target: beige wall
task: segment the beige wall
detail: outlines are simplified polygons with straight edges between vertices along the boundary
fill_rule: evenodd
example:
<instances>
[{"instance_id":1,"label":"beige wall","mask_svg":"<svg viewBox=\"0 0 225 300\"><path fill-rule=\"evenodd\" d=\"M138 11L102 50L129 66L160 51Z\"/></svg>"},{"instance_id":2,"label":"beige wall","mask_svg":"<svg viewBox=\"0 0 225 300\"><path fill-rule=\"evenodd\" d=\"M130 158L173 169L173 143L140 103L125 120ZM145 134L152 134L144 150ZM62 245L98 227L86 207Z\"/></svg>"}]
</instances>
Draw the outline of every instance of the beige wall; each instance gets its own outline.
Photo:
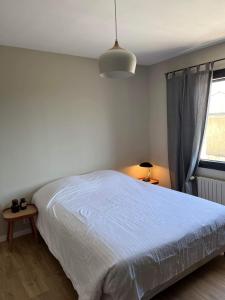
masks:
<instances>
[{"instance_id":1,"label":"beige wall","mask_svg":"<svg viewBox=\"0 0 225 300\"><path fill-rule=\"evenodd\" d=\"M95 60L8 47L0 47L0 167L0 210L8 205L13 197L30 197L35 189L49 181L59 177L87 172L92 170L113 168L118 169L128 166L132 166L123 170L134 176L142 176L143 171L133 166L141 161L148 159L156 165L152 171L152 176L160 179L160 184L164 186L170 186L167 155L166 83L164 73L179 68L219 58L225 57L225 43L157 64L150 67L138 67L136 76L128 80L117 81L102 79L98 76L98 66ZM225 179L224 172L217 172L210 170L200 169L199 174L205 176L211 176ZM0 216L0 240L5 231L5 226ZM19 225L18 230L27 225Z\"/></svg>"},{"instance_id":2,"label":"beige wall","mask_svg":"<svg viewBox=\"0 0 225 300\"><path fill-rule=\"evenodd\" d=\"M65 55L60 55L7 47L0 47L0 168L0 209L9 205L11 199L17 197L30 196L35 189L47 182L56 178L73 174L78 174L98 169L119 168L132 165L149 158L148 138L149 134L148 122L149 116L149 105L147 85L148 69L144 67L138 67L136 76L132 79L115 81L99 78L97 60L86 59ZM5 233L5 226L0 218L0 236Z\"/></svg>"},{"instance_id":3,"label":"beige wall","mask_svg":"<svg viewBox=\"0 0 225 300\"><path fill-rule=\"evenodd\" d=\"M170 186L168 167L167 138L167 121L166 98L166 85L165 72L172 71L181 68L225 57L225 43L207 48L160 63L154 65L149 68L149 86L150 108L150 117L149 121L150 135L150 159L156 166L153 171L153 175L159 178L162 185L166 186ZM212 176L216 178L225 179L225 172L213 171L212 170L200 169L199 174L203 176ZM225 65L220 63L220 66L218 63L214 65L217 68Z\"/></svg>"}]
</instances>

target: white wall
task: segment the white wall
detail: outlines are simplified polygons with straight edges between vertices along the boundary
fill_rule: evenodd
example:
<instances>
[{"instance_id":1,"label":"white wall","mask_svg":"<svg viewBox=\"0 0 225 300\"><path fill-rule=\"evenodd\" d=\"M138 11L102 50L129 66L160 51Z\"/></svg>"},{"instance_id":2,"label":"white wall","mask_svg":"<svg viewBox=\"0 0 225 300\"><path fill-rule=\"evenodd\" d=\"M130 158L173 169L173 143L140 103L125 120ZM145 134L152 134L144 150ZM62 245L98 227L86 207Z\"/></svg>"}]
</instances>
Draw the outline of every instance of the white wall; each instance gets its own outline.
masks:
<instances>
[{"instance_id":1,"label":"white wall","mask_svg":"<svg viewBox=\"0 0 225 300\"><path fill-rule=\"evenodd\" d=\"M148 91L147 87L148 69L144 67L138 67L136 76L131 79L116 81L99 78L97 61L66 55L60 55L22 49L6 47L0 47L0 172L0 209L9 205L11 199L19 197L30 197L33 191L43 184L56 178L73 174L78 174L98 169L118 168L133 165L147 159L149 155L148 140L149 130L148 126L149 110ZM0 236L5 233L5 225L0 218Z\"/></svg>"},{"instance_id":2,"label":"white wall","mask_svg":"<svg viewBox=\"0 0 225 300\"><path fill-rule=\"evenodd\" d=\"M166 85L165 72L172 71L181 68L225 57L225 43L219 45L210 47L184 55L153 65L149 69L149 86L150 108L150 117L149 121L150 135L150 159L156 166L153 172L154 177L158 177L162 185L166 186L170 186L170 183L168 167L167 138L167 120L166 97ZM216 178L225 179L225 172L216 171L201 169L198 171L202 175ZM216 64L214 68L225 67L224 63Z\"/></svg>"}]
</instances>

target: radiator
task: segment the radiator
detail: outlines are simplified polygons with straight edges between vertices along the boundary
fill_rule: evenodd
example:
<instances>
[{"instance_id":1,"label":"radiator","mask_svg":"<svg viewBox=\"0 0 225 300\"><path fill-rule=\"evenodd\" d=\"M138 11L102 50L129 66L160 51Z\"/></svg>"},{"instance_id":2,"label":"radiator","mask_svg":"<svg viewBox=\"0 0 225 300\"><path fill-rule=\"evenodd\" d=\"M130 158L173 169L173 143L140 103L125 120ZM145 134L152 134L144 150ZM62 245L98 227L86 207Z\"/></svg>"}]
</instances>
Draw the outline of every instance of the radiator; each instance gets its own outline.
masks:
<instances>
[{"instance_id":1,"label":"radiator","mask_svg":"<svg viewBox=\"0 0 225 300\"><path fill-rule=\"evenodd\" d=\"M225 205L225 181L219 180L203 177L197 177L198 195L199 197L207 199L221 204Z\"/></svg>"}]
</instances>

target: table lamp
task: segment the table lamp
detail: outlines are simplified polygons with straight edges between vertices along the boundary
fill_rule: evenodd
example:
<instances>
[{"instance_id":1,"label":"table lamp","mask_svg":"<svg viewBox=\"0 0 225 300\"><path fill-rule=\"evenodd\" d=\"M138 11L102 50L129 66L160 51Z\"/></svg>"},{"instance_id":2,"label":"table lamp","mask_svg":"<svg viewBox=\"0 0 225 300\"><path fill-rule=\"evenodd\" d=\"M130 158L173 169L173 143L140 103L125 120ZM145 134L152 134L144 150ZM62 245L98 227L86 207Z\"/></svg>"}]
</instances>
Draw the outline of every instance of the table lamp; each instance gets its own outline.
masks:
<instances>
[{"instance_id":1,"label":"table lamp","mask_svg":"<svg viewBox=\"0 0 225 300\"><path fill-rule=\"evenodd\" d=\"M150 177L151 169L153 166L150 162L143 162L139 164L139 166L144 168L148 168L148 172L147 176L142 180L148 182L152 179Z\"/></svg>"}]
</instances>

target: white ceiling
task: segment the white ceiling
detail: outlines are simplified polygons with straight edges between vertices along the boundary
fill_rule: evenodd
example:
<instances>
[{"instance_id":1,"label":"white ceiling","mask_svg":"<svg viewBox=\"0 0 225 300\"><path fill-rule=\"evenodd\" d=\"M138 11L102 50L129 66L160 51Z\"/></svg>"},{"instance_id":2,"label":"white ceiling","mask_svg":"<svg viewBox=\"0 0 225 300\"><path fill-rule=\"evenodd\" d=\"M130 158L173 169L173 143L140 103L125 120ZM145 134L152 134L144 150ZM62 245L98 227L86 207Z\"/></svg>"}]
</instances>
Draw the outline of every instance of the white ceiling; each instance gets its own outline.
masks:
<instances>
[{"instance_id":1,"label":"white ceiling","mask_svg":"<svg viewBox=\"0 0 225 300\"><path fill-rule=\"evenodd\" d=\"M0 45L6 45L53 52L70 54L79 56L96 58L106 49L111 47L114 41L113 0L0 0ZM121 46L133 51L137 56L139 64L150 64L170 58L191 50L219 42L225 39L225 0L117 0L119 28L119 39Z\"/></svg>"}]
</instances>

